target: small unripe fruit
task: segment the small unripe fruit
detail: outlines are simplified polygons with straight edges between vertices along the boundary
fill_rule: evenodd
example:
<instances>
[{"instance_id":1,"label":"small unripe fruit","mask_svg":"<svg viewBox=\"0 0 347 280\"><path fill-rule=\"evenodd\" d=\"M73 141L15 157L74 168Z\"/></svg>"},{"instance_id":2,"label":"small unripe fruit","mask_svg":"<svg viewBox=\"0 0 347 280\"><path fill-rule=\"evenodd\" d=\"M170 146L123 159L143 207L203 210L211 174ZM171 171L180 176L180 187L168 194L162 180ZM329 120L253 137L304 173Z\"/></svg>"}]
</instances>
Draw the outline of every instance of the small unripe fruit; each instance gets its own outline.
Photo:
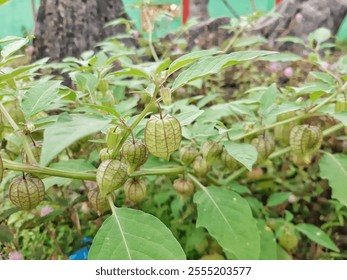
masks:
<instances>
[{"instance_id":1,"label":"small unripe fruit","mask_svg":"<svg viewBox=\"0 0 347 280\"><path fill-rule=\"evenodd\" d=\"M109 87L109 85L108 80L104 79L101 79L99 82L98 87L99 91L100 91L104 94L106 93Z\"/></svg>"},{"instance_id":2,"label":"small unripe fruit","mask_svg":"<svg viewBox=\"0 0 347 280\"><path fill-rule=\"evenodd\" d=\"M192 182L192 181L182 178L178 178L180 179L176 179L173 184L173 188L180 194L184 197L186 197L191 196L194 192L194 186Z\"/></svg>"},{"instance_id":3,"label":"small unripe fruit","mask_svg":"<svg viewBox=\"0 0 347 280\"><path fill-rule=\"evenodd\" d=\"M182 162L187 166L189 166L194 160L198 155L199 154L197 150L193 147L189 146L185 146L180 149L180 158L181 162Z\"/></svg>"},{"instance_id":4,"label":"small unripe fruit","mask_svg":"<svg viewBox=\"0 0 347 280\"><path fill-rule=\"evenodd\" d=\"M130 141L126 141L122 147L121 153L129 169L129 173L131 173L141 166L145 163L148 157L148 151L146 145L140 140L138 139L134 141L136 142Z\"/></svg>"},{"instance_id":5,"label":"small unripe fruit","mask_svg":"<svg viewBox=\"0 0 347 280\"><path fill-rule=\"evenodd\" d=\"M299 239L297 235L296 236L295 228L291 225L283 225L279 230L279 235L278 240L280 245L285 249L290 252L294 251L296 249L299 242Z\"/></svg>"},{"instance_id":6,"label":"small unripe fruit","mask_svg":"<svg viewBox=\"0 0 347 280\"><path fill-rule=\"evenodd\" d=\"M175 118L167 114L162 119L160 115L153 115L147 122L145 130L145 142L148 149L150 153L157 157L169 160L170 156L173 152L179 148L181 141L182 135L180 122Z\"/></svg>"},{"instance_id":7,"label":"small unripe fruit","mask_svg":"<svg viewBox=\"0 0 347 280\"><path fill-rule=\"evenodd\" d=\"M98 167L96 177L97 183L100 189L101 194L105 196L106 195L116 190L122 186L125 182L127 178L127 166L119 161L117 160L106 160L101 163Z\"/></svg>"},{"instance_id":8,"label":"small unripe fruit","mask_svg":"<svg viewBox=\"0 0 347 280\"><path fill-rule=\"evenodd\" d=\"M312 156L312 154L319 150L323 139L323 136L321 130L318 126L302 125L297 125L291 130L290 137L290 145L294 153L303 159L305 163L310 163Z\"/></svg>"},{"instance_id":9,"label":"small unripe fruit","mask_svg":"<svg viewBox=\"0 0 347 280\"><path fill-rule=\"evenodd\" d=\"M207 173L209 170L209 166L205 158L204 158L200 156L196 158L192 164L192 168L193 168L195 174L199 177L204 177Z\"/></svg>"},{"instance_id":10,"label":"small unripe fruit","mask_svg":"<svg viewBox=\"0 0 347 280\"><path fill-rule=\"evenodd\" d=\"M297 124L298 124L298 121L294 121L281 125L279 125L274 128L274 136L277 141L282 145L284 146L288 146L289 144L289 137L291 129ZM293 112L288 112L281 114L277 116L277 121L283 121L291 118L296 116L296 113L292 111Z\"/></svg>"},{"instance_id":11,"label":"small unripe fruit","mask_svg":"<svg viewBox=\"0 0 347 280\"><path fill-rule=\"evenodd\" d=\"M160 95L162 98L163 103L167 106L171 105L172 101L171 95L171 91L170 88L164 87L166 88L161 88L160 91Z\"/></svg>"},{"instance_id":12,"label":"small unripe fruit","mask_svg":"<svg viewBox=\"0 0 347 280\"><path fill-rule=\"evenodd\" d=\"M107 196L102 195L99 190L98 188L94 188L90 190L89 190L87 196L88 194L88 199L93 209L97 211L99 215L100 215L110 210L111 209L109 204ZM114 200L114 197L112 193L112 200Z\"/></svg>"},{"instance_id":13,"label":"small unripe fruit","mask_svg":"<svg viewBox=\"0 0 347 280\"><path fill-rule=\"evenodd\" d=\"M239 165L237 160L232 157L226 150L223 150L221 157L222 161L227 169L231 172L235 171Z\"/></svg>"},{"instance_id":14,"label":"small unripe fruit","mask_svg":"<svg viewBox=\"0 0 347 280\"><path fill-rule=\"evenodd\" d=\"M202 145L201 150L203 156L209 164L210 163L214 161L214 160L220 156L223 150L223 146L219 143L217 143L213 141L207 141Z\"/></svg>"},{"instance_id":15,"label":"small unripe fruit","mask_svg":"<svg viewBox=\"0 0 347 280\"><path fill-rule=\"evenodd\" d=\"M127 180L124 186L125 195L127 200L135 204L140 202L144 200L146 196L146 186L144 182L144 181L137 179L130 179L128 180Z\"/></svg>"},{"instance_id":16,"label":"small unripe fruit","mask_svg":"<svg viewBox=\"0 0 347 280\"><path fill-rule=\"evenodd\" d=\"M9 197L12 203L18 207L23 210L30 210L34 208L44 199L45 193L45 189L43 181L39 178L32 175L19 176L13 179L10 185L9 190Z\"/></svg>"},{"instance_id":17,"label":"small unripe fruit","mask_svg":"<svg viewBox=\"0 0 347 280\"><path fill-rule=\"evenodd\" d=\"M338 99L335 104L335 112L342 112L347 110L347 99Z\"/></svg>"},{"instance_id":18,"label":"small unripe fruit","mask_svg":"<svg viewBox=\"0 0 347 280\"><path fill-rule=\"evenodd\" d=\"M125 131L123 127L117 126L118 127L113 127L108 129L108 132L106 136L106 141L108 149L113 150L111 149L117 148L118 145L122 139L125 133Z\"/></svg>"},{"instance_id":19,"label":"small unripe fruit","mask_svg":"<svg viewBox=\"0 0 347 280\"><path fill-rule=\"evenodd\" d=\"M108 149L109 148L102 148L104 149L100 150L99 155L100 160L102 161L109 160L113 159L113 151Z\"/></svg>"},{"instance_id":20,"label":"small unripe fruit","mask_svg":"<svg viewBox=\"0 0 347 280\"><path fill-rule=\"evenodd\" d=\"M253 139L251 143L257 150L258 154L257 162L262 162L268 158L271 153L275 150L275 144L273 140L270 136L264 135L259 135L258 137Z\"/></svg>"}]
</instances>

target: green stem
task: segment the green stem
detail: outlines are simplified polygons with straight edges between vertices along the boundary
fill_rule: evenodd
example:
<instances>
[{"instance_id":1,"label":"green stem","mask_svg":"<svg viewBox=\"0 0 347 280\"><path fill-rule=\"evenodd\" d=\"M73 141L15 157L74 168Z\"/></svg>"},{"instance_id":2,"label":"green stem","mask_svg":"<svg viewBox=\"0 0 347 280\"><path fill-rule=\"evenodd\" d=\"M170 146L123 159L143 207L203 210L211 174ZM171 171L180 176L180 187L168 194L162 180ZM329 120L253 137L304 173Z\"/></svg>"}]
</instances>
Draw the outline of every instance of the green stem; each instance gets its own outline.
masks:
<instances>
[{"instance_id":1,"label":"green stem","mask_svg":"<svg viewBox=\"0 0 347 280\"><path fill-rule=\"evenodd\" d=\"M166 168L150 169L144 169L137 171L136 171L129 175L129 177L137 177L155 175L171 175L182 174L186 172L185 167L181 167L181 166L179 167Z\"/></svg>"},{"instance_id":2,"label":"green stem","mask_svg":"<svg viewBox=\"0 0 347 280\"><path fill-rule=\"evenodd\" d=\"M147 12L144 13L145 17L148 27L148 39L149 47L153 57L157 63L159 60L158 56L153 45L152 36L152 31L153 27L147 14Z\"/></svg>"},{"instance_id":3,"label":"green stem","mask_svg":"<svg viewBox=\"0 0 347 280\"><path fill-rule=\"evenodd\" d=\"M3 165L5 169L7 169L11 170L31 173L35 173L45 175L60 177L68 178L85 180L96 181L96 177L95 173L89 173L79 172L67 171L50 168L25 164L12 161L5 159L3 159Z\"/></svg>"},{"instance_id":4,"label":"green stem","mask_svg":"<svg viewBox=\"0 0 347 280\"><path fill-rule=\"evenodd\" d=\"M32 164L36 165L38 164L34 156L30 147L30 145L26 137L20 130L20 129L1 102L0 103L0 110L1 112L5 117L8 121L12 127L14 131L20 139L23 145L24 150L28 158L28 161Z\"/></svg>"},{"instance_id":5,"label":"green stem","mask_svg":"<svg viewBox=\"0 0 347 280\"><path fill-rule=\"evenodd\" d=\"M206 187L202 185L200 181L194 176L192 174L188 173L187 176L188 177L192 180L194 184L201 188L202 190L206 192Z\"/></svg>"}]
</instances>

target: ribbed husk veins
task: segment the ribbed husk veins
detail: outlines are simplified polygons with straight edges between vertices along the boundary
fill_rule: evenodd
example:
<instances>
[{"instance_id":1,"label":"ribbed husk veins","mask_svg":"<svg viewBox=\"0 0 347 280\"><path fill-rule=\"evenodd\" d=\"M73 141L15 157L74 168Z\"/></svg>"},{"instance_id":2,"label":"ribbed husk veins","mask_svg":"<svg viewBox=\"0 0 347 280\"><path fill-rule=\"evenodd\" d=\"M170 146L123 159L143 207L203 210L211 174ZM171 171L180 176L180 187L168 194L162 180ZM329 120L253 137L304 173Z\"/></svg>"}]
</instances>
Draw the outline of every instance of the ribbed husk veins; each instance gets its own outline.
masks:
<instances>
[{"instance_id":1,"label":"ribbed husk veins","mask_svg":"<svg viewBox=\"0 0 347 280\"><path fill-rule=\"evenodd\" d=\"M223 150L223 146L219 143L217 143L213 141L208 141L204 143L201 148L201 152L203 156L207 161L207 162L211 162L220 156Z\"/></svg>"},{"instance_id":2,"label":"ribbed husk veins","mask_svg":"<svg viewBox=\"0 0 347 280\"><path fill-rule=\"evenodd\" d=\"M100 150L99 155L100 160L103 161L113 159L113 154L112 156L113 151L108 149L109 148L104 148Z\"/></svg>"},{"instance_id":3,"label":"ribbed husk veins","mask_svg":"<svg viewBox=\"0 0 347 280\"><path fill-rule=\"evenodd\" d=\"M130 179L128 180L127 180L124 186L125 195L127 200L134 203L138 203L145 199L146 195L146 187L145 182L139 179Z\"/></svg>"},{"instance_id":4,"label":"ribbed husk veins","mask_svg":"<svg viewBox=\"0 0 347 280\"><path fill-rule=\"evenodd\" d=\"M204 177L207 173L209 170L209 166L205 158L198 156L194 161L192 164L192 168L193 168L195 174L199 177Z\"/></svg>"},{"instance_id":5,"label":"ribbed husk veins","mask_svg":"<svg viewBox=\"0 0 347 280\"><path fill-rule=\"evenodd\" d=\"M323 139L323 136L321 130L318 126L311 126L306 124L304 125L298 125L294 127L291 131L290 136L290 145L294 153L302 156L311 155L315 152L319 150Z\"/></svg>"},{"instance_id":6,"label":"ribbed husk veins","mask_svg":"<svg viewBox=\"0 0 347 280\"><path fill-rule=\"evenodd\" d=\"M97 170L96 179L102 195L106 195L116 190L122 186L125 182L127 178L127 166L119 161L117 160L107 160L102 162L99 166Z\"/></svg>"},{"instance_id":7,"label":"ribbed husk veins","mask_svg":"<svg viewBox=\"0 0 347 280\"><path fill-rule=\"evenodd\" d=\"M173 184L173 188L180 194L185 197L187 196L191 196L194 192L194 186L192 182L192 181L182 178L178 178L180 179L176 179Z\"/></svg>"},{"instance_id":8,"label":"ribbed husk veins","mask_svg":"<svg viewBox=\"0 0 347 280\"><path fill-rule=\"evenodd\" d=\"M123 145L121 151L122 157L125 161L127 164L129 169L129 173L134 171L145 163L148 157L148 150L146 146L141 140L137 139L135 143L131 140L126 141Z\"/></svg>"},{"instance_id":9,"label":"ribbed husk veins","mask_svg":"<svg viewBox=\"0 0 347 280\"><path fill-rule=\"evenodd\" d=\"M279 125L274 128L274 136L275 138L280 144L284 146L288 146L289 144L289 140L290 132L293 127L298 124L298 121L294 121L281 125ZM277 116L277 121L283 121L291 118L297 115L296 114L295 112L286 112L288 113L284 113Z\"/></svg>"},{"instance_id":10,"label":"ribbed husk veins","mask_svg":"<svg viewBox=\"0 0 347 280\"><path fill-rule=\"evenodd\" d=\"M123 127L117 126L118 127L113 127L108 129L108 132L106 136L106 141L108 149L112 150L112 149L116 148L122 139L125 131Z\"/></svg>"},{"instance_id":11,"label":"ribbed husk veins","mask_svg":"<svg viewBox=\"0 0 347 280\"><path fill-rule=\"evenodd\" d=\"M278 231L279 236L278 239L280 245L288 251L293 251L296 249L299 242L299 239L295 232L295 230L293 226L291 226L283 225Z\"/></svg>"},{"instance_id":12,"label":"ribbed husk veins","mask_svg":"<svg viewBox=\"0 0 347 280\"><path fill-rule=\"evenodd\" d=\"M145 130L145 142L148 149L150 153L157 157L169 160L170 156L175 150L179 148L181 141L182 135L180 122L175 118L169 115L165 115L162 119L157 115L153 115L147 122Z\"/></svg>"},{"instance_id":13,"label":"ribbed husk veins","mask_svg":"<svg viewBox=\"0 0 347 280\"><path fill-rule=\"evenodd\" d=\"M257 161L260 162L261 162L268 158L268 157L275 149L275 144L273 140L270 136L264 135L259 135L258 137L253 139L251 142L252 145L256 148L258 153L258 157Z\"/></svg>"},{"instance_id":14,"label":"ribbed husk veins","mask_svg":"<svg viewBox=\"0 0 347 280\"><path fill-rule=\"evenodd\" d=\"M99 215L100 215L110 210L111 210L107 197L101 194L98 188L91 189L93 190L88 191L88 199L93 209L97 211ZM113 200L114 200L114 196L112 195Z\"/></svg>"},{"instance_id":15,"label":"ribbed husk veins","mask_svg":"<svg viewBox=\"0 0 347 280\"><path fill-rule=\"evenodd\" d=\"M189 146L185 146L180 149L180 161L184 163L185 165L189 166L194 160L198 155L199 154L197 150L193 147Z\"/></svg>"},{"instance_id":16,"label":"ribbed husk veins","mask_svg":"<svg viewBox=\"0 0 347 280\"><path fill-rule=\"evenodd\" d=\"M335 112L342 112L347 110L347 100L345 99L338 99L335 104Z\"/></svg>"},{"instance_id":17,"label":"ribbed husk veins","mask_svg":"<svg viewBox=\"0 0 347 280\"><path fill-rule=\"evenodd\" d=\"M43 144L43 142L35 142L30 144L30 149L32 152L36 161L39 162L40 162L41 153ZM29 163L29 161L24 149L22 151L22 158L24 163Z\"/></svg>"},{"instance_id":18,"label":"ribbed husk veins","mask_svg":"<svg viewBox=\"0 0 347 280\"><path fill-rule=\"evenodd\" d=\"M221 157L222 162L223 162L225 167L231 172L232 172L237 169L238 165L238 161L231 156L226 150L223 150Z\"/></svg>"},{"instance_id":19,"label":"ribbed husk veins","mask_svg":"<svg viewBox=\"0 0 347 280\"><path fill-rule=\"evenodd\" d=\"M161 88L160 91L160 95L162 98L163 103L167 106L171 105L172 101L171 95L171 91L169 87L168 89L167 87L165 88Z\"/></svg>"},{"instance_id":20,"label":"ribbed husk veins","mask_svg":"<svg viewBox=\"0 0 347 280\"><path fill-rule=\"evenodd\" d=\"M23 210L30 210L34 208L44 199L45 193L45 189L43 181L39 178L31 175L19 176L13 179L10 185L9 190L9 197L12 203L18 207Z\"/></svg>"}]
</instances>

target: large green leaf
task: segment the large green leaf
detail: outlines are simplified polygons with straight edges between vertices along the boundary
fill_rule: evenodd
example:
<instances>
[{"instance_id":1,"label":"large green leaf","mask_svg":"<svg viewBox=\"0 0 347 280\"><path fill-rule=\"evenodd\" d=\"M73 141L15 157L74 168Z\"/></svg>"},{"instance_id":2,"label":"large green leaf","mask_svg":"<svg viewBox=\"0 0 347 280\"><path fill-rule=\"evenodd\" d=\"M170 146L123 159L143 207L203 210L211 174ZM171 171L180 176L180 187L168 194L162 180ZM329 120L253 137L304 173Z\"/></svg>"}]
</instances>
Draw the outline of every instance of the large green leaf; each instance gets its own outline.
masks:
<instances>
[{"instance_id":1,"label":"large green leaf","mask_svg":"<svg viewBox=\"0 0 347 280\"><path fill-rule=\"evenodd\" d=\"M201 51L197 51L189 53L180 57L171 63L170 68L169 66L168 74L171 74L181 68L186 66L203 57L210 56L215 54L219 52L216 50L199 50Z\"/></svg>"},{"instance_id":2,"label":"large green leaf","mask_svg":"<svg viewBox=\"0 0 347 280\"><path fill-rule=\"evenodd\" d=\"M339 250L337 247L327 234L317 227L311 224L307 224L304 223L296 225L296 229L298 230L305 235L311 240L325 247L334 251L339 252Z\"/></svg>"},{"instance_id":3,"label":"large green leaf","mask_svg":"<svg viewBox=\"0 0 347 280\"><path fill-rule=\"evenodd\" d=\"M238 259L258 259L260 252L260 239L256 221L252 215L251 209L247 201L235 192L219 187L209 187L201 191L197 192L194 196L194 201L197 205L198 214L197 223L196 222L197 227L202 227L206 228L213 238L214 237L224 250L231 252Z\"/></svg>"},{"instance_id":4,"label":"large green leaf","mask_svg":"<svg viewBox=\"0 0 347 280\"><path fill-rule=\"evenodd\" d=\"M157 218L141 211L128 208L117 208L114 214L107 219L97 233L95 237L89 253L88 258L92 260L184 260L186 257L180 245L166 226Z\"/></svg>"},{"instance_id":5,"label":"large green leaf","mask_svg":"<svg viewBox=\"0 0 347 280\"><path fill-rule=\"evenodd\" d=\"M226 150L232 157L245 166L248 170L252 170L252 165L256 162L258 155L257 151L255 147L249 144L244 144L236 143L229 141L230 142L225 142L223 143Z\"/></svg>"},{"instance_id":6,"label":"large green leaf","mask_svg":"<svg viewBox=\"0 0 347 280\"><path fill-rule=\"evenodd\" d=\"M201 78L208 75L213 74L220 72L224 68L242 62L275 53L274 52L266 51L241 51L229 54L225 54L213 57L207 57L200 60L196 62L178 76L174 82L172 86L172 91L173 91L186 84L196 79Z\"/></svg>"},{"instance_id":7,"label":"large green leaf","mask_svg":"<svg viewBox=\"0 0 347 280\"><path fill-rule=\"evenodd\" d=\"M347 206L347 189L346 185L347 179L347 156L343 154L336 154L334 155L329 153L325 153L323 157L321 158L319 163L320 169L320 177L328 180L329 184L332 189L332 197L340 201L343 205Z\"/></svg>"},{"instance_id":8,"label":"large green leaf","mask_svg":"<svg viewBox=\"0 0 347 280\"><path fill-rule=\"evenodd\" d=\"M44 134L44 140L41 157L40 161L43 166L47 165L53 158L70 145L76 141L88 135L101 131L111 120L109 119L99 118L91 116L85 115L67 115L63 114L58 118L57 122L45 129Z\"/></svg>"},{"instance_id":9,"label":"large green leaf","mask_svg":"<svg viewBox=\"0 0 347 280\"><path fill-rule=\"evenodd\" d=\"M37 84L37 85L29 89L25 94L23 100L22 98L21 106L26 117L28 119L35 114L45 110L52 102L56 100L60 97L58 93L61 81L45 81L47 82Z\"/></svg>"},{"instance_id":10,"label":"large green leaf","mask_svg":"<svg viewBox=\"0 0 347 280\"><path fill-rule=\"evenodd\" d=\"M29 39L27 38L22 38L20 39L15 41L11 43L10 43L4 47L3 48L1 51L1 56L5 59L10 56L14 53L20 49L29 42Z\"/></svg>"},{"instance_id":11,"label":"large green leaf","mask_svg":"<svg viewBox=\"0 0 347 280\"><path fill-rule=\"evenodd\" d=\"M260 235L260 245L261 247L259 259L262 260L277 260L277 245L276 240L274 234L271 229L267 226L264 220L258 220L257 224Z\"/></svg>"}]
</instances>

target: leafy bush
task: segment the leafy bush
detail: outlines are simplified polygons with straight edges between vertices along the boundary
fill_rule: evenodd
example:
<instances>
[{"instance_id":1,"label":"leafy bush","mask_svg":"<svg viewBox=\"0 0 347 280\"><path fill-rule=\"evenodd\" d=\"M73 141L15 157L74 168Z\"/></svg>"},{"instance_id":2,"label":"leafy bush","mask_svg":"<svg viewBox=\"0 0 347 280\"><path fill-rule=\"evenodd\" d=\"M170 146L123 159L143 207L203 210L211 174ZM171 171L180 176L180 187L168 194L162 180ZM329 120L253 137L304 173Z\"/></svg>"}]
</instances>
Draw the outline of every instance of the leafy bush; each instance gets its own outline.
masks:
<instances>
[{"instance_id":1,"label":"leafy bush","mask_svg":"<svg viewBox=\"0 0 347 280\"><path fill-rule=\"evenodd\" d=\"M223 50L195 50L178 57L174 55L165 56L165 43L155 47L164 49L162 60L148 62L148 45L137 50L127 48L114 38L99 44L99 52L87 51L78 58L69 57L58 63L48 63L48 59L12 68L11 63L21 57L18 51L29 42L30 38L7 37L3 40L0 82L2 123L2 198L0 220L0 247L4 257L14 251L19 251L28 259L59 259L67 257L88 244L84 237L93 237L88 259L342 259L346 257L345 224L347 197L345 183L347 176L346 137L343 130L347 122L347 78L346 56L338 58L331 52L330 31L323 29L312 32L307 41L284 36L280 41L304 45L306 52L302 56L256 49L267 40L259 37L240 37L246 22L232 23L234 36ZM150 51L156 52L150 41ZM336 65L328 63L337 59Z\"/></svg>"}]
</instances>

